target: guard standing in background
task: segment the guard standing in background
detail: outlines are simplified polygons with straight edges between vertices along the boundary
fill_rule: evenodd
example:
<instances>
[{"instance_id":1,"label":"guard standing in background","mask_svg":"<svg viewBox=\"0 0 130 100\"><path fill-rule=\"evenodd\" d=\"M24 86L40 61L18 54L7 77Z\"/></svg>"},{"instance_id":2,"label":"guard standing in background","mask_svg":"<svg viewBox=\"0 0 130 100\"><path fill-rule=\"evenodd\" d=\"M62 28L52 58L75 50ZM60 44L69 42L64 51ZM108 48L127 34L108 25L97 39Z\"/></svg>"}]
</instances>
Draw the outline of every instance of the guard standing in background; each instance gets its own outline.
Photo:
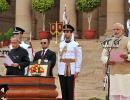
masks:
<instances>
[{"instance_id":1,"label":"guard standing in background","mask_svg":"<svg viewBox=\"0 0 130 100\"><path fill-rule=\"evenodd\" d=\"M60 49L58 57L58 72L59 78L62 94L62 100L74 100L74 88L75 78L78 77L80 70L82 59L82 52L81 48L78 43L73 40L72 39L72 34L74 30L74 29L71 25L67 24L66 23L63 27L64 36L64 40L60 42Z\"/></svg>"}]
</instances>

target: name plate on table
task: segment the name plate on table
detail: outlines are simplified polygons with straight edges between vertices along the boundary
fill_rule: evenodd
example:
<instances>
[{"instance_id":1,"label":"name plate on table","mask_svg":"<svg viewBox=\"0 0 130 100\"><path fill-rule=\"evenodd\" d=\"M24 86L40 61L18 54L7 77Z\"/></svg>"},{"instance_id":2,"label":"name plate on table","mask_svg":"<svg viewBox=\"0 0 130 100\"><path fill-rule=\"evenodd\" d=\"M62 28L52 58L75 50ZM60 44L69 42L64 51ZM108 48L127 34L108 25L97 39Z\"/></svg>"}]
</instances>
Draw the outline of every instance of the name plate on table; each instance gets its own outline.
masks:
<instances>
[{"instance_id":1,"label":"name plate on table","mask_svg":"<svg viewBox=\"0 0 130 100\"><path fill-rule=\"evenodd\" d=\"M48 74L48 65L44 65L32 64L34 65L29 65L28 70L28 76L47 76Z\"/></svg>"}]
</instances>

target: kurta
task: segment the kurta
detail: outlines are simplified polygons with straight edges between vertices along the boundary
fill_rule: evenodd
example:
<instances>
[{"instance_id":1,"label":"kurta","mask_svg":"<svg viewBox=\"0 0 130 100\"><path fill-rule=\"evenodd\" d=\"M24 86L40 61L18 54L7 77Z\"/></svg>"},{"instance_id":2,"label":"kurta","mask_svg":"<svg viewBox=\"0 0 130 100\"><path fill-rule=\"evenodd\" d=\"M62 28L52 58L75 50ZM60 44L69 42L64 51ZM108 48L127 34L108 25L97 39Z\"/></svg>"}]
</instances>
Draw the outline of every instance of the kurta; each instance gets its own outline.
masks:
<instances>
[{"instance_id":1,"label":"kurta","mask_svg":"<svg viewBox=\"0 0 130 100\"><path fill-rule=\"evenodd\" d=\"M111 100L119 100L119 97L122 98L122 97L127 99L120 99L121 100L130 100L130 84L129 86L130 82L130 61L129 63L130 59L130 39L128 37L122 36L120 41L119 44L119 48L114 48L111 50L110 57L110 61L114 61L116 63L112 65L108 65L110 66L110 92ZM106 64L108 57L108 53L106 49L104 49L102 53L102 57L101 58L103 63ZM123 58L120 57L121 54L125 54L128 55L128 58L126 62Z\"/></svg>"}]
</instances>

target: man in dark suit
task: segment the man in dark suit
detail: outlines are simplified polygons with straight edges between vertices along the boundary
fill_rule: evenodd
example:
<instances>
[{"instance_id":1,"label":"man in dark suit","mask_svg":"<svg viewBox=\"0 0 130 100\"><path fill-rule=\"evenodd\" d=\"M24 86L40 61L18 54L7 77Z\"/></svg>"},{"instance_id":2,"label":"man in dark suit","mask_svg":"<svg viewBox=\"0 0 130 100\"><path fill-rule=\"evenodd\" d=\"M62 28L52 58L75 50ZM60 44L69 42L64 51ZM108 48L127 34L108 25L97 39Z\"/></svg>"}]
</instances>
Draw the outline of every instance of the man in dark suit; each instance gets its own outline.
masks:
<instances>
[{"instance_id":1,"label":"man in dark suit","mask_svg":"<svg viewBox=\"0 0 130 100\"><path fill-rule=\"evenodd\" d=\"M42 49L41 51L36 52L34 59L34 63L36 60L37 62L39 58L40 59L43 61L41 61L42 63L49 62L49 67L48 65L49 69L48 76L53 76L53 69L55 65L56 61L56 53L49 49L48 49L50 42L50 40L48 39L42 39L41 43Z\"/></svg>"},{"instance_id":2,"label":"man in dark suit","mask_svg":"<svg viewBox=\"0 0 130 100\"><path fill-rule=\"evenodd\" d=\"M5 67L7 68L6 75L24 75L25 71L25 69L30 63L30 62L27 50L19 46L21 45L19 45L20 41L19 42L18 38L13 37L11 40L11 44L13 48L14 49L10 49L12 50L8 53L9 58L11 59L13 63L10 65L9 65L6 63L4 63Z\"/></svg>"}]
</instances>

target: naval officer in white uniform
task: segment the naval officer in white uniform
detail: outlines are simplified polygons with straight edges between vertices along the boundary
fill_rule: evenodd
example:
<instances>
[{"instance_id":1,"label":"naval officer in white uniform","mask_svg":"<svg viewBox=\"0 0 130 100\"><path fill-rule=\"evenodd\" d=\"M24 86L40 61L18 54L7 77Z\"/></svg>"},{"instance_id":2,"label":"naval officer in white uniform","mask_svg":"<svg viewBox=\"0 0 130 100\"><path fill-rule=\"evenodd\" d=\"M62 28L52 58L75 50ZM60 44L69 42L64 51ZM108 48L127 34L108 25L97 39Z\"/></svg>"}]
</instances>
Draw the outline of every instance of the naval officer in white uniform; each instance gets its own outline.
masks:
<instances>
[{"instance_id":1,"label":"naval officer in white uniform","mask_svg":"<svg viewBox=\"0 0 130 100\"><path fill-rule=\"evenodd\" d=\"M58 58L58 73L61 87L62 95L62 100L73 100L74 98L74 85L75 79L78 75L80 73L80 69L82 60L82 52L81 48L78 43L71 39L73 31L74 31L74 29L71 25L67 24L63 26L64 38L65 39L61 42L60 43L60 48Z\"/></svg>"}]
</instances>

